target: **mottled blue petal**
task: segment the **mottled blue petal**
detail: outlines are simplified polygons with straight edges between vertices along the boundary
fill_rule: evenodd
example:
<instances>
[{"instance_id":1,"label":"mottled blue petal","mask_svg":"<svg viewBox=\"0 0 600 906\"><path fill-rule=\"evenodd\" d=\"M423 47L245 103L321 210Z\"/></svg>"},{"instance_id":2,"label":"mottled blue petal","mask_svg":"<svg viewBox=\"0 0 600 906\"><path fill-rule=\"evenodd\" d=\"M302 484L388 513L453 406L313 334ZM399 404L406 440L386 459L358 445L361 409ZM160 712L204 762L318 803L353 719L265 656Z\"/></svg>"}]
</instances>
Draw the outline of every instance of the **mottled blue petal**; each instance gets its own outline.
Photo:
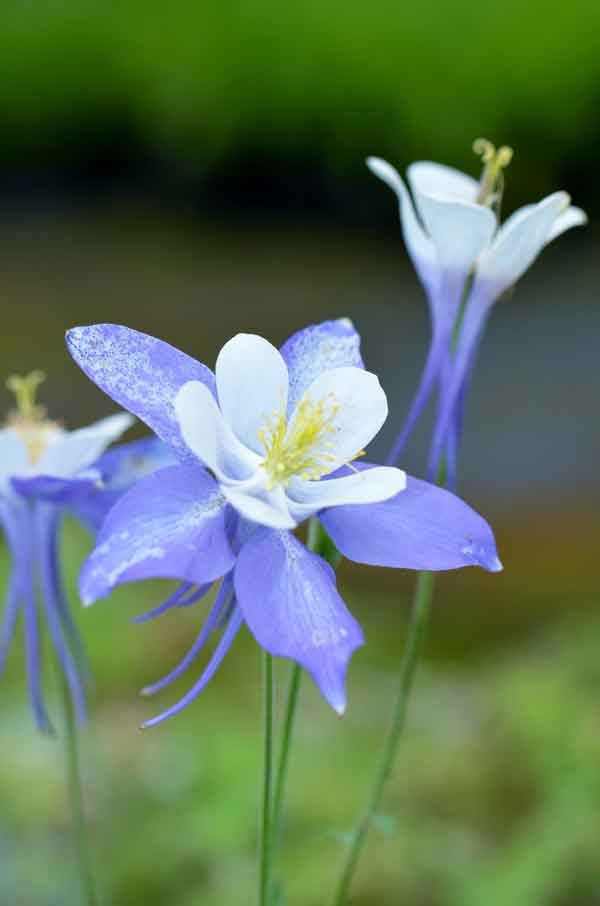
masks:
<instances>
[{"instance_id":1,"label":"mottled blue petal","mask_svg":"<svg viewBox=\"0 0 600 906\"><path fill-rule=\"evenodd\" d=\"M251 631L260 645L272 654L293 659L303 666L313 677L326 700L341 715L346 705L345 678L348 663L353 653L364 641L361 628L348 611L337 591L334 571L324 560L308 550L290 533L260 528L244 543L235 570L235 587L238 604Z\"/></svg>"},{"instance_id":2,"label":"mottled blue petal","mask_svg":"<svg viewBox=\"0 0 600 906\"><path fill-rule=\"evenodd\" d=\"M190 381L201 381L215 394L215 381L213 373L209 369L181 351L158 339L123 326L108 324L72 328L67 334L67 345L72 356L88 377L120 405L140 418L183 459L190 459L191 455L181 437L173 406L174 399L181 386Z\"/></svg>"},{"instance_id":3,"label":"mottled blue petal","mask_svg":"<svg viewBox=\"0 0 600 906\"><path fill-rule=\"evenodd\" d=\"M370 565L421 570L446 570L475 565L494 571L501 569L493 534L487 522L457 496L442 488L408 476L407 489L385 502L360 506L343 506L322 511L318 517L340 552L350 560Z\"/></svg>"},{"instance_id":4,"label":"mottled blue petal","mask_svg":"<svg viewBox=\"0 0 600 906\"><path fill-rule=\"evenodd\" d=\"M342 318L310 326L295 333L283 344L280 351L288 367L289 379L288 412L292 413L296 404L313 381L322 373L333 368L348 366L365 368L360 352L360 336L349 319Z\"/></svg>"},{"instance_id":5,"label":"mottled blue petal","mask_svg":"<svg viewBox=\"0 0 600 906\"><path fill-rule=\"evenodd\" d=\"M109 514L98 537L96 547L84 565L80 578L80 591L85 604L106 596L117 584L129 581L160 577L200 584L219 578L232 568L234 560L226 529L226 504L213 478L198 465L187 464L167 467L143 479L121 498Z\"/></svg>"}]
</instances>

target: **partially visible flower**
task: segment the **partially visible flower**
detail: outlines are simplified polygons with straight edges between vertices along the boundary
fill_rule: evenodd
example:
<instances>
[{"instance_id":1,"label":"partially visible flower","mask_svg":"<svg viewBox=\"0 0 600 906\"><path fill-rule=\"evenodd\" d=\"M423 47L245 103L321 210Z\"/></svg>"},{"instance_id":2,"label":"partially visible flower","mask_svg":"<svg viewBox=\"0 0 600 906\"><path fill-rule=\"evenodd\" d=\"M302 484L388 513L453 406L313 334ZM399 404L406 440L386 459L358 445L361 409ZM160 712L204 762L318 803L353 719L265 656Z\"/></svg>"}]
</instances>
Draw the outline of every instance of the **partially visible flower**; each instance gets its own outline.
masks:
<instances>
[{"instance_id":1,"label":"partially visible flower","mask_svg":"<svg viewBox=\"0 0 600 906\"><path fill-rule=\"evenodd\" d=\"M155 436L148 436L139 440L116 445L100 456L93 464L93 470L98 477L98 482L88 492L72 502L70 509L85 526L94 534L98 532L105 518L118 499L138 481L160 468L173 464L177 461L170 448Z\"/></svg>"},{"instance_id":2,"label":"partially visible flower","mask_svg":"<svg viewBox=\"0 0 600 906\"><path fill-rule=\"evenodd\" d=\"M556 192L537 203L521 207L500 226L500 208L505 170L512 158L512 150L506 147L498 149L485 140L478 140L473 147L483 157L484 169L480 182L453 168L426 161L412 163L407 172L412 198L402 178L389 163L373 156L367 160L368 167L394 191L399 201L400 217L406 247L428 296L432 325L432 341L420 384L405 423L390 456L390 463L397 460L436 384L440 383L441 400L430 457L430 476L435 475L445 443L452 462L462 415L461 411L469 375L484 326L494 302L522 276L546 245L570 228L587 223L585 212L571 205L567 192ZM460 316L461 328L453 357L451 351L453 332Z\"/></svg>"},{"instance_id":3,"label":"partially visible flower","mask_svg":"<svg viewBox=\"0 0 600 906\"><path fill-rule=\"evenodd\" d=\"M43 376L36 371L25 378L11 377L8 384L17 397L17 407L0 430L0 520L11 553L11 569L0 636L0 671L4 666L19 615L24 619L28 683L34 717L39 728L48 731L50 727L42 686L40 615L45 623L57 658L66 679L79 720L85 717L84 669L81 643L62 588L59 552L59 532L62 516L67 509L81 516L92 528L97 529L109 503L121 492L117 485L134 481L136 457L140 462L152 450L146 441L126 446L102 457L104 450L132 424L131 416L121 412L89 427L70 432L47 418L45 410L35 402L36 389Z\"/></svg>"},{"instance_id":4,"label":"partially visible flower","mask_svg":"<svg viewBox=\"0 0 600 906\"><path fill-rule=\"evenodd\" d=\"M162 721L193 701L214 674L240 627L246 623L260 645L272 654L292 658L311 673L325 698L339 714L345 710L345 675L350 656L363 642L362 632L337 593L335 574L326 562L303 546L291 531L310 516L318 516L341 553L360 563L415 569L448 569L477 564L494 571L500 567L491 530L483 519L452 494L412 478L397 469L355 463L387 417L387 399L376 377L364 370L356 331L346 319L309 327L290 338L279 351L258 335L237 335L224 346L217 359L216 373L158 339L115 325L78 326L67 334L68 347L79 366L113 399L146 422L171 447L181 462L146 477L125 494L109 513L79 580L85 604L104 597L121 582L157 577L175 578L185 584L150 616L202 596L214 581L223 580L205 625L189 653L172 673L144 691L152 694L186 670L214 628L226 627L204 672L184 698L145 726Z\"/></svg>"}]
</instances>

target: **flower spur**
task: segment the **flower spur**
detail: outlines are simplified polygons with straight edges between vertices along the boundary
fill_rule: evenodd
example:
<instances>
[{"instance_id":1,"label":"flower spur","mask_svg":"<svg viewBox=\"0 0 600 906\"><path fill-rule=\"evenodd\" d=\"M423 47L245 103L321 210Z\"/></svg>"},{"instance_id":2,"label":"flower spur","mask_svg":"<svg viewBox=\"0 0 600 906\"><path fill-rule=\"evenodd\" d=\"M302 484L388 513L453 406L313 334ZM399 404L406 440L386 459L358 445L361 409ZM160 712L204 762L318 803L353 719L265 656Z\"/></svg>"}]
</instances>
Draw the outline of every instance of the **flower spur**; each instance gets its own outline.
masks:
<instances>
[{"instance_id":1,"label":"flower spur","mask_svg":"<svg viewBox=\"0 0 600 906\"><path fill-rule=\"evenodd\" d=\"M528 269L546 245L566 231L587 222L585 212L570 204L570 196L564 191L555 192L537 203L523 206L500 224L500 211L504 187L504 173L513 158L512 149L504 146L497 149L487 140L477 139L473 150L483 158L483 172L479 181L453 168L428 161L415 162L409 166L407 174L410 192L398 172L388 162L376 157L367 158L367 166L397 195L402 230L406 248L427 295L432 325L431 343L419 386L406 419L388 459L389 463L397 462L423 410L437 385L440 393L440 402L429 462L429 475L432 480L445 451L449 486L454 488L456 475L456 453L461 431L464 403L474 362L486 322L493 305Z\"/></svg>"},{"instance_id":2,"label":"flower spur","mask_svg":"<svg viewBox=\"0 0 600 906\"><path fill-rule=\"evenodd\" d=\"M63 589L60 562L60 533L64 514L69 510L93 532L97 531L106 513L122 492L147 471L170 460L168 450L154 438L122 445L104 454L106 447L131 425L132 417L123 413L109 417L89 427L70 432L47 418L45 409L35 402L36 391L44 376L39 371L24 378L12 377L7 383L16 396L17 405L0 431L0 521L5 533L11 557L11 567L0 634L0 672L4 667L19 619L23 616L29 693L36 725L43 731L51 730L42 684L40 618L44 622L79 720L84 721L86 711L85 690L86 667L82 644Z\"/></svg>"}]
</instances>

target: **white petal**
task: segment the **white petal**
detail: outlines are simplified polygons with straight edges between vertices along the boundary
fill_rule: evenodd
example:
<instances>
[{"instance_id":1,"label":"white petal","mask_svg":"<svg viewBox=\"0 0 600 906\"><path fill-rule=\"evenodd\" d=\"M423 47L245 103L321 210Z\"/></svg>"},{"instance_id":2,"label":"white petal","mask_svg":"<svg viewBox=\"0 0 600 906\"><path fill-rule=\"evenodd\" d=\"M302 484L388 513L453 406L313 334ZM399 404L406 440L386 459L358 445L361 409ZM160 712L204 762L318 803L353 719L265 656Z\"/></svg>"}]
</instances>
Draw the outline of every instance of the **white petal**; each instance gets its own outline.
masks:
<instances>
[{"instance_id":1,"label":"white petal","mask_svg":"<svg viewBox=\"0 0 600 906\"><path fill-rule=\"evenodd\" d=\"M566 210L559 214L554 221L546 238L546 244L548 244L568 230L574 227L586 225L588 222L588 218L585 212L581 208L574 206L569 206ZM529 204L522 207L507 219L504 224L504 228L515 221L519 221L527 212L532 210L537 206L534 204Z\"/></svg>"},{"instance_id":2,"label":"white petal","mask_svg":"<svg viewBox=\"0 0 600 906\"><path fill-rule=\"evenodd\" d=\"M495 298L517 281L532 263L546 243L556 220L568 207L569 197L565 192L557 192L533 206L529 206L516 212L502 226L492 244L480 257L474 291L480 291L480 284L485 283L490 287L490 296Z\"/></svg>"},{"instance_id":3,"label":"white petal","mask_svg":"<svg viewBox=\"0 0 600 906\"><path fill-rule=\"evenodd\" d=\"M426 226L438 252L439 258L445 270L466 276L478 257L491 241L497 226L497 221L494 214L488 207L459 201L452 201L430 195L420 194L416 198Z\"/></svg>"},{"instance_id":4,"label":"white petal","mask_svg":"<svg viewBox=\"0 0 600 906\"><path fill-rule=\"evenodd\" d=\"M25 445L15 432L8 428L0 429L0 491L3 490L2 486L10 477L19 475L22 476L30 471L28 453Z\"/></svg>"},{"instance_id":5,"label":"white petal","mask_svg":"<svg viewBox=\"0 0 600 906\"><path fill-rule=\"evenodd\" d=\"M574 227L586 225L588 221L586 213L581 209L575 206L571 206L556 218L551 228L546 240L546 245L568 230Z\"/></svg>"},{"instance_id":6,"label":"white petal","mask_svg":"<svg viewBox=\"0 0 600 906\"><path fill-rule=\"evenodd\" d=\"M259 336L247 334L239 334L225 344L218 356L216 366L216 380L219 403L224 417L243 444L258 453L263 452L263 448L257 434L274 411L285 412L287 407L288 385L288 374L287 367L279 351L266 340Z\"/></svg>"},{"instance_id":7,"label":"white petal","mask_svg":"<svg viewBox=\"0 0 600 906\"><path fill-rule=\"evenodd\" d=\"M119 413L103 419L92 425L75 431L57 433L45 449L40 460L34 468L37 473L60 477L70 477L91 465L114 440L118 439L136 420L128 413Z\"/></svg>"},{"instance_id":8,"label":"white petal","mask_svg":"<svg viewBox=\"0 0 600 906\"><path fill-rule=\"evenodd\" d=\"M377 157L368 157L366 163L370 170L392 189L398 200L402 230L406 247L421 281L430 293L435 289L437 258L435 247L423 228L416 215L412 200L403 180L397 170L387 162Z\"/></svg>"},{"instance_id":9,"label":"white petal","mask_svg":"<svg viewBox=\"0 0 600 906\"><path fill-rule=\"evenodd\" d=\"M325 471L330 472L356 457L378 432L387 418L388 410L387 398L376 376L364 370L351 367L343 367L324 372L309 387L307 393L315 404L329 397L338 408L332 422L333 431L323 434L321 452L332 456L331 466ZM288 430L292 432L298 409L296 409Z\"/></svg>"},{"instance_id":10,"label":"white petal","mask_svg":"<svg viewBox=\"0 0 600 906\"><path fill-rule=\"evenodd\" d=\"M451 200L475 203L479 190L479 184L476 180L459 170L430 161L419 161L410 165L407 170L407 175L410 186L415 196L419 194L435 195L445 200Z\"/></svg>"},{"instance_id":11,"label":"white petal","mask_svg":"<svg viewBox=\"0 0 600 906\"><path fill-rule=\"evenodd\" d=\"M272 490L252 493L229 485L222 485L221 489L224 495L231 505L247 519L255 523L278 529L292 529L296 527L297 523L290 512L284 491L281 487Z\"/></svg>"},{"instance_id":12,"label":"white petal","mask_svg":"<svg viewBox=\"0 0 600 906\"><path fill-rule=\"evenodd\" d=\"M203 464L213 471L219 481L228 480L238 481L250 479L257 467L258 457L240 443L226 421L209 389L201 382L192 381L185 384L178 392L174 401L175 412L184 442Z\"/></svg>"},{"instance_id":13,"label":"white petal","mask_svg":"<svg viewBox=\"0 0 600 906\"><path fill-rule=\"evenodd\" d=\"M402 491L406 488L406 475L402 470L392 467L377 467L359 471L343 477L317 481L293 480L287 490L290 511L297 520L305 519L322 509L342 505L375 503L389 499Z\"/></svg>"}]
</instances>

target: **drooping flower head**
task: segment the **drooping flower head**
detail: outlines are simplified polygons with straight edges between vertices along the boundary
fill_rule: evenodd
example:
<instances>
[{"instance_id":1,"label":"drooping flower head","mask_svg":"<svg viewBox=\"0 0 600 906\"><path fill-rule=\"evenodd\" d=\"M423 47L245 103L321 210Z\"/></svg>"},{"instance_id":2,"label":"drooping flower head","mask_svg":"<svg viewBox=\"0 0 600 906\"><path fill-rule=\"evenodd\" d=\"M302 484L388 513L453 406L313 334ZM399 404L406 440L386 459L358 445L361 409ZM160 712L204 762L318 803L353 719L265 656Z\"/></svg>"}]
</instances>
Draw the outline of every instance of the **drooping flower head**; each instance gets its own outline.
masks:
<instances>
[{"instance_id":1,"label":"drooping flower head","mask_svg":"<svg viewBox=\"0 0 600 906\"><path fill-rule=\"evenodd\" d=\"M388 461L396 462L437 382L440 389L440 402L430 457L429 472L434 477L445 449L453 485L456 451L466 390L477 349L488 315L493 305L526 271L546 245L567 230L586 222L585 212L571 205L567 192L556 192L537 203L522 207L500 225L500 211L504 186L504 174L513 157L512 149L505 146L497 149L489 141L478 139L473 148L483 159L483 172L480 181L450 167L427 161L414 162L406 171L411 194L398 172L388 162L372 157L367 160L368 167L392 189L398 198L401 224L406 247L428 297L432 326L432 341L419 387ZM460 332L453 345L453 334L460 318Z\"/></svg>"},{"instance_id":2,"label":"drooping flower head","mask_svg":"<svg viewBox=\"0 0 600 906\"><path fill-rule=\"evenodd\" d=\"M93 530L97 530L109 506L147 467L148 461L164 461L154 439L128 445L101 456L108 445L122 434L132 423L131 415L123 413L109 417L89 427L70 432L47 417L45 409L36 402L36 390L44 377L39 371L22 378L14 376L7 383L16 396L16 406L0 430L0 520L11 554L11 568L0 634L0 672L4 666L19 617L23 616L29 692L33 712L38 728L47 731L50 725L42 687L41 652L41 624L45 625L57 659L66 680L79 720L85 717L84 679L85 669L82 646L62 588L59 551L59 532L62 516L67 509L73 512Z\"/></svg>"},{"instance_id":3,"label":"drooping flower head","mask_svg":"<svg viewBox=\"0 0 600 906\"><path fill-rule=\"evenodd\" d=\"M387 400L376 376L363 369L357 332L345 319L312 326L292 336L279 351L259 335L236 335L218 354L215 373L162 341L119 325L78 326L67 334L68 347L82 370L116 401L146 422L172 449L180 463L151 474L123 496L109 514L81 574L80 591L86 604L105 596L119 583L158 576L178 579L183 585L148 617L203 596L214 581L221 580L219 591L202 631L186 657L167 677L144 690L149 693L160 690L190 665L214 628L225 629L203 673L183 699L145 725L154 724L179 711L195 698L212 677L242 624L246 624L260 645L273 654L294 659L310 672L325 698L339 714L345 709L345 675L350 656L363 641L361 629L340 598L331 566L297 540L292 531L310 516L317 516L342 554L361 563L409 568L448 569L470 564L499 569L493 536L486 522L452 494L408 477L398 468L372 466L358 460L387 417Z\"/></svg>"}]
</instances>

